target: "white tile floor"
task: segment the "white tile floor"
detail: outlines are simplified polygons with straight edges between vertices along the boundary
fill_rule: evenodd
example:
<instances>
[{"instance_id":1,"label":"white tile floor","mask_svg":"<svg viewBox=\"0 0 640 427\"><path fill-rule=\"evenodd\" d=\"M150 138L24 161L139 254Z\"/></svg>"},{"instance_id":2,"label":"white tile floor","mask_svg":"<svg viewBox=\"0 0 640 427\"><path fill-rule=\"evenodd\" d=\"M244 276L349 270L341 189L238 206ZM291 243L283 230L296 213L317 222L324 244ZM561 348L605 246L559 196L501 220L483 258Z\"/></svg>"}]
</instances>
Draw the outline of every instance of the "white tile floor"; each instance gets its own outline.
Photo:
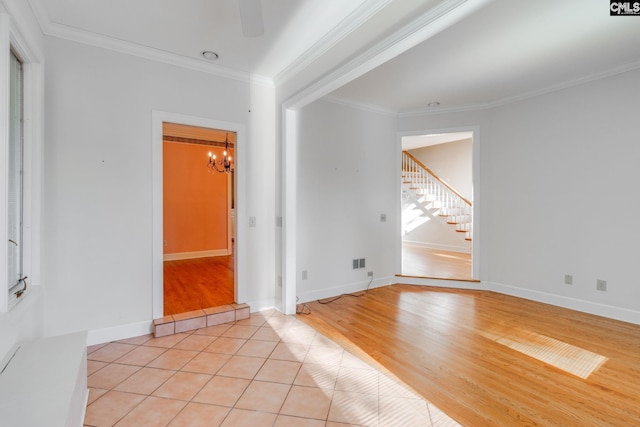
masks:
<instances>
[{"instance_id":1,"label":"white tile floor","mask_svg":"<svg viewBox=\"0 0 640 427\"><path fill-rule=\"evenodd\" d=\"M151 335L90 347L88 351L88 382L90 394L84 426L231 426L235 427L332 426L458 426L456 422L404 385L354 356L293 316L286 316L273 310L252 314L250 319L155 339Z\"/></svg>"}]
</instances>

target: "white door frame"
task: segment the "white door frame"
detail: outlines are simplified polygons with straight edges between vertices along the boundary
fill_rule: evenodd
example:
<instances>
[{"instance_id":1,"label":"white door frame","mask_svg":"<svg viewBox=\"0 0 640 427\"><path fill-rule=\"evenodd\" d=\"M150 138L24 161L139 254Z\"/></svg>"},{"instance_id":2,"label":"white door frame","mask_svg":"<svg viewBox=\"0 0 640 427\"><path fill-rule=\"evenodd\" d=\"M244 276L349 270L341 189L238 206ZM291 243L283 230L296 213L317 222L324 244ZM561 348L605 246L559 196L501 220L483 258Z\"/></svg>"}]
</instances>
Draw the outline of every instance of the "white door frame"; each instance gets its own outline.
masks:
<instances>
[{"instance_id":1,"label":"white door frame","mask_svg":"<svg viewBox=\"0 0 640 427\"><path fill-rule=\"evenodd\" d=\"M168 122L192 126L227 130L236 132L237 139L234 147L235 187L235 204L236 218L245 217L246 184L245 167L246 152L243 148L246 136L244 124L222 121L214 119L153 110L152 115L152 196L153 200L152 231L152 309L153 320L164 316L163 290L164 286L163 267L163 135L162 124ZM234 267L235 283L234 290L236 303L246 302L247 290L245 275L246 257L246 225L235 221L235 248ZM203 167L207 164L205 159Z\"/></svg>"},{"instance_id":2,"label":"white door frame","mask_svg":"<svg viewBox=\"0 0 640 427\"><path fill-rule=\"evenodd\" d=\"M398 220L396 222L396 271L402 272L402 234L401 217L402 187L401 183L402 171L402 138L406 136L412 136L461 132L467 132L471 131L473 134L472 149L472 164L473 212L472 225L473 229L472 250L472 279L479 279L480 275L480 225L480 133L479 126L463 126L459 127L434 129L425 129L417 131L399 132L397 138L398 149L396 151L396 172L395 176L398 177L399 182L396 188L396 211Z\"/></svg>"}]
</instances>

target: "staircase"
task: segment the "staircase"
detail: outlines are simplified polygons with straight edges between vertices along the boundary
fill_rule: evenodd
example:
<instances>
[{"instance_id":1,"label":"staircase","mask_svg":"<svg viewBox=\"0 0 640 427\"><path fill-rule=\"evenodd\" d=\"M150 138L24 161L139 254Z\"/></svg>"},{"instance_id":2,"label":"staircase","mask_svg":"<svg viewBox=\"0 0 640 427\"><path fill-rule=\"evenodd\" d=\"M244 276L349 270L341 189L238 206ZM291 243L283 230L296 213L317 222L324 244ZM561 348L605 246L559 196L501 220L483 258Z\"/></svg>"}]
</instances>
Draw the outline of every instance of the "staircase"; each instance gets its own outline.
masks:
<instances>
[{"instance_id":1,"label":"staircase","mask_svg":"<svg viewBox=\"0 0 640 427\"><path fill-rule=\"evenodd\" d=\"M430 170L406 151L403 151L402 162L402 231L403 235L413 230L423 224L431 218L438 218L452 227L456 232L463 233L467 241L472 241L472 204L449 185L438 177Z\"/></svg>"}]
</instances>

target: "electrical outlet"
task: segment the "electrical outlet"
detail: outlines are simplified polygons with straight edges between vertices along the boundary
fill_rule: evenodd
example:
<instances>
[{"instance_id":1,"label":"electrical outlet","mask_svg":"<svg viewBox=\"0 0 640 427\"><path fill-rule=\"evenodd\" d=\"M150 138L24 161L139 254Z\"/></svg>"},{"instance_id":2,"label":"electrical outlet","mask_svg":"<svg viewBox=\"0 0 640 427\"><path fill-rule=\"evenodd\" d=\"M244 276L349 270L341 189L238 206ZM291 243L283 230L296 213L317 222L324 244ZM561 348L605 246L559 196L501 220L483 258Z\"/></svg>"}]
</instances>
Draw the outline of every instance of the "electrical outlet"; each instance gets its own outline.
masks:
<instances>
[{"instance_id":1,"label":"electrical outlet","mask_svg":"<svg viewBox=\"0 0 640 427\"><path fill-rule=\"evenodd\" d=\"M373 271L369 271L367 274L368 277L373 277Z\"/></svg>"},{"instance_id":2,"label":"electrical outlet","mask_svg":"<svg viewBox=\"0 0 640 427\"><path fill-rule=\"evenodd\" d=\"M568 285L572 285L572 275L565 275L564 278L564 283Z\"/></svg>"},{"instance_id":3,"label":"electrical outlet","mask_svg":"<svg viewBox=\"0 0 640 427\"><path fill-rule=\"evenodd\" d=\"M359 268L365 268L365 259L363 258L361 259L359 259Z\"/></svg>"},{"instance_id":4,"label":"electrical outlet","mask_svg":"<svg viewBox=\"0 0 640 427\"><path fill-rule=\"evenodd\" d=\"M604 280L597 280L597 290L605 292L607 288L607 282Z\"/></svg>"},{"instance_id":5,"label":"electrical outlet","mask_svg":"<svg viewBox=\"0 0 640 427\"><path fill-rule=\"evenodd\" d=\"M384 214L380 214L380 221L382 222L386 222L387 220L387 215L383 213Z\"/></svg>"},{"instance_id":6,"label":"electrical outlet","mask_svg":"<svg viewBox=\"0 0 640 427\"><path fill-rule=\"evenodd\" d=\"M302 281L303 280L307 280L308 276L308 274L307 270L303 270L301 274Z\"/></svg>"},{"instance_id":7,"label":"electrical outlet","mask_svg":"<svg viewBox=\"0 0 640 427\"><path fill-rule=\"evenodd\" d=\"M353 259L352 262L353 269L358 269L359 267L359 260L357 259Z\"/></svg>"}]
</instances>

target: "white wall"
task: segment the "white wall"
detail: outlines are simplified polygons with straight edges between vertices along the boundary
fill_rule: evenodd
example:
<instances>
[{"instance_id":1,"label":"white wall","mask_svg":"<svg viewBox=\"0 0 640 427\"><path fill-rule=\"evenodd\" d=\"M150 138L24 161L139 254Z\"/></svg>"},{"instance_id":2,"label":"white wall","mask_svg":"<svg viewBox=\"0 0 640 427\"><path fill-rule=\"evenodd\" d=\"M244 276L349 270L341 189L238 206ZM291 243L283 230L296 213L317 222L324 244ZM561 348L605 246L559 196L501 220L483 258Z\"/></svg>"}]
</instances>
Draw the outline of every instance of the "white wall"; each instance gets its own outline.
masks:
<instances>
[{"instance_id":1,"label":"white wall","mask_svg":"<svg viewBox=\"0 0 640 427\"><path fill-rule=\"evenodd\" d=\"M636 277L636 248L640 230L635 226L640 200L637 196L637 184L640 180L637 115L640 110L640 71L637 70L487 110L404 118L399 121L400 131L410 132L420 129L452 128L477 124L480 130L480 185L476 189L475 203L480 203L481 220L480 247L481 264L480 279L490 289L634 322L640 323L640 286ZM608 280L608 291L603 293L596 290L596 279ZM564 285L564 274L573 274L573 286Z\"/></svg>"},{"instance_id":2,"label":"white wall","mask_svg":"<svg viewBox=\"0 0 640 427\"><path fill-rule=\"evenodd\" d=\"M190 70L55 38L47 38L45 184L45 239L44 274L46 297L46 333L50 335L71 331L119 328L125 333L126 325L146 325L152 318L152 110L246 124L249 137L247 152L248 167L246 212L257 219L257 227L250 229L245 244L248 264L246 273L248 302L272 303L274 292L273 252L274 230L273 204L268 195L274 193L274 117L273 90Z\"/></svg>"},{"instance_id":3,"label":"white wall","mask_svg":"<svg viewBox=\"0 0 640 427\"><path fill-rule=\"evenodd\" d=\"M473 199L472 156L472 138L462 140L428 146L409 150L410 154L420 161L440 178L448 184L464 197L469 200Z\"/></svg>"},{"instance_id":4,"label":"white wall","mask_svg":"<svg viewBox=\"0 0 640 427\"><path fill-rule=\"evenodd\" d=\"M297 295L302 302L365 288L368 282L367 271L374 271L374 285L386 284L394 276L396 219L395 195L399 182L395 169L398 147L395 118L354 109L321 100L302 108L298 115L297 245ZM366 269L352 270L353 258L366 258ZM387 214L387 222L380 222L380 214ZM302 280L302 270L307 270L308 280Z\"/></svg>"},{"instance_id":5,"label":"white wall","mask_svg":"<svg viewBox=\"0 0 640 427\"><path fill-rule=\"evenodd\" d=\"M488 180L484 198L489 206L488 225L490 232L488 251L491 263L487 280L536 292L561 296L636 311L635 319L640 322L640 285L637 278L637 243L640 237L640 230L636 226L640 204L638 193L640 155L637 120L640 109L640 71L636 70L506 106L493 109L491 113L491 141L486 147L488 155L485 171ZM608 280L608 290L604 293L596 290L596 279ZM573 274L573 286L564 285L564 274Z\"/></svg>"}]
</instances>

